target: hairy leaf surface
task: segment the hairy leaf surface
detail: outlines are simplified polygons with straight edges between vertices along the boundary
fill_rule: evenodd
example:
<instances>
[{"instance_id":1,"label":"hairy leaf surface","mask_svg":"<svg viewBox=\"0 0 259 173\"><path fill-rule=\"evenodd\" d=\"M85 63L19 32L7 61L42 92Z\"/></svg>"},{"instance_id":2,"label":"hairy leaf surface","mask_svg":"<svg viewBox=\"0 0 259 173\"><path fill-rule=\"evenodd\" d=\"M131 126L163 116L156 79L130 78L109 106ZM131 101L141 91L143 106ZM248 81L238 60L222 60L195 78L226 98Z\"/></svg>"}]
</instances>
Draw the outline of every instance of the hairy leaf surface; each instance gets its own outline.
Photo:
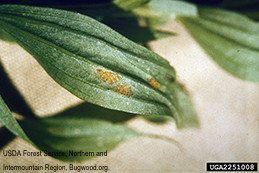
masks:
<instances>
[{"instance_id":1,"label":"hairy leaf surface","mask_svg":"<svg viewBox=\"0 0 259 173\"><path fill-rule=\"evenodd\" d=\"M175 74L174 70L165 59L143 47L129 40L108 27L89 17L80 14L67 11L47 8L34 7L14 5L2 5L0 8L0 22L3 30L9 34L23 47L31 54L32 54L48 73L55 80L62 86L80 98L87 101L107 108L139 114L149 114L170 115L174 117L177 123L178 127L192 126L197 124L196 115L188 98L181 100L177 95L181 94L186 95L182 89L174 89L179 88L175 78Z\"/></svg>"}]
</instances>

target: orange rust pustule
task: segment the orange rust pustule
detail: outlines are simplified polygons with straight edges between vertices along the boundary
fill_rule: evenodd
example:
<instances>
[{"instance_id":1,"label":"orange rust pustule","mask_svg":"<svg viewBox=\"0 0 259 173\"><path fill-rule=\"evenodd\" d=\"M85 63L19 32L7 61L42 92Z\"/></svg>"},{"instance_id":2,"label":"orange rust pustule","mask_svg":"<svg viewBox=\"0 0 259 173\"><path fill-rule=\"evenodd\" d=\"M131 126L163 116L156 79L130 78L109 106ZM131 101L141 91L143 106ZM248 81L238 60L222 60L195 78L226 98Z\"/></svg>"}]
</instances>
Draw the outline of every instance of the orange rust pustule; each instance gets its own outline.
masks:
<instances>
[{"instance_id":1,"label":"orange rust pustule","mask_svg":"<svg viewBox=\"0 0 259 173\"><path fill-rule=\"evenodd\" d=\"M129 96L132 94L131 89L129 86L126 85L122 85L117 87L117 92L124 95Z\"/></svg>"},{"instance_id":2,"label":"orange rust pustule","mask_svg":"<svg viewBox=\"0 0 259 173\"><path fill-rule=\"evenodd\" d=\"M97 69L97 73L101 79L105 82L110 83L108 84L112 85L117 82L118 82L119 78L120 77L116 74L111 72L107 72L100 69Z\"/></svg>"},{"instance_id":3,"label":"orange rust pustule","mask_svg":"<svg viewBox=\"0 0 259 173\"><path fill-rule=\"evenodd\" d=\"M158 88L162 85L161 84L153 79L152 78L149 82L149 83L152 87L157 89Z\"/></svg>"}]
</instances>

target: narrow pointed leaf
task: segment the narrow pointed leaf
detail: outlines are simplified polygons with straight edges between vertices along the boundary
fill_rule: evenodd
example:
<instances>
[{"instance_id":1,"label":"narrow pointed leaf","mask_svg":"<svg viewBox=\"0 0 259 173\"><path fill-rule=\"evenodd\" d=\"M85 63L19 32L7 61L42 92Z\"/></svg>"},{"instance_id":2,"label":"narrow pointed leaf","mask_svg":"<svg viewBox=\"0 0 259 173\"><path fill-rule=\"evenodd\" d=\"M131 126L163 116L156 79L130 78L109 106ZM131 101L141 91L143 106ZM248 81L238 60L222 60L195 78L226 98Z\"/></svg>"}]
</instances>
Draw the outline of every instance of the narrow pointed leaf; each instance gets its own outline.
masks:
<instances>
[{"instance_id":1,"label":"narrow pointed leaf","mask_svg":"<svg viewBox=\"0 0 259 173\"><path fill-rule=\"evenodd\" d=\"M70 108L63 112L59 114L54 115L57 116L68 116L75 115L78 117L82 117L86 116L89 118L100 120L100 119L103 120L109 121L113 123L122 123L127 121L131 119L136 117L136 115L134 114L108 109L95 105L85 102L83 103ZM172 117L168 116L154 115L142 115L142 117L152 122L160 123L160 124L168 122L173 120Z\"/></svg>"},{"instance_id":2,"label":"narrow pointed leaf","mask_svg":"<svg viewBox=\"0 0 259 173\"><path fill-rule=\"evenodd\" d=\"M48 155L64 161L77 161L88 160L96 157L97 152L108 152L108 156L111 150L121 143L130 139L141 136L142 134L134 130L119 122L122 122L129 118L135 116L130 114L125 113L121 115L120 113L112 110L108 110L104 108L96 109L96 105L84 104L80 105L63 112L53 117L43 118L39 120L25 120L20 122L25 131L38 148L47 153L59 153L59 156L52 154ZM75 155L77 152L86 153L86 155ZM107 114L109 116L103 116ZM120 117L117 117L119 113Z\"/></svg>"},{"instance_id":3,"label":"narrow pointed leaf","mask_svg":"<svg viewBox=\"0 0 259 173\"><path fill-rule=\"evenodd\" d=\"M162 2L159 0L151 0L150 3L147 4L148 7L158 11L160 11L168 15L172 18L174 18L178 16L189 16L194 17L198 15L197 9L196 6L190 3L176 0L165 0Z\"/></svg>"},{"instance_id":4,"label":"narrow pointed leaf","mask_svg":"<svg viewBox=\"0 0 259 173\"><path fill-rule=\"evenodd\" d=\"M114 123L122 123L127 121L137 116L134 114L109 109L85 102L83 103L82 103L67 109L61 113L55 114L55 117L59 117L59 116L63 118L67 116L69 117L73 116L80 117L82 118L86 116L88 118L107 121Z\"/></svg>"},{"instance_id":5,"label":"narrow pointed leaf","mask_svg":"<svg viewBox=\"0 0 259 173\"><path fill-rule=\"evenodd\" d=\"M209 8L199 8L199 18L179 18L183 23L191 34L210 56L223 68L229 72L233 75L243 79L255 82L259 82L259 24L253 21L242 15L232 12L224 10Z\"/></svg>"},{"instance_id":6,"label":"narrow pointed leaf","mask_svg":"<svg viewBox=\"0 0 259 173\"><path fill-rule=\"evenodd\" d=\"M1 28L15 39L24 48L37 59L37 60L49 74L54 79L62 86L80 98L94 104L108 108L123 111L139 114L148 114L171 115L176 119L178 127L190 126L185 120L190 118L197 124L195 111L188 112L188 115L182 114L183 107L177 107L185 104L176 104L186 100L176 100L179 98L174 96L174 89L170 86L172 83L176 85L175 72L166 60L145 48L127 39L118 33L108 27L89 17L68 11L46 8L12 5L2 5L0 8L0 20Z\"/></svg>"},{"instance_id":7,"label":"narrow pointed leaf","mask_svg":"<svg viewBox=\"0 0 259 173\"><path fill-rule=\"evenodd\" d=\"M139 7L132 10L132 11L135 15L149 19L152 25L159 25L164 24L175 18L179 16L185 16L194 17L198 16L198 12L196 6L190 3L182 1L174 0L162 0L164 1L156 0L152 0L147 4Z\"/></svg>"},{"instance_id":8,"label":"narrow pointed leaf","mask_svg":"<svg viewBox=\"0 0 259 173\"><path fill-rule=\"evenodd\" d=\"M112 2L116 5L124 10L130 10L137 7L149 2L151 0L113 0Z\"/></svg>"},{"instance_id":9,"label":"narrow pointed leaf","mask_svg":"<svg viewBox=\"0 0 259 173\"><path fill-rule=\"evenodd\" d=\"M142 117L150 122L152 122L158 124L163 124L169 122L173 120L172 117L167 116L153 115L142 115Z\"/></svg>"},{"instance_id":10,"label":"narrow pointed leaf","mask_svg":"<svg viewBox=\"0 0 259 173\"><path fill-rule=\"evenodd\" d=\"M19 137L20 137L30 143L32 143L25 133L21 127L12 115L11 111L9 109L5 103L1 96L0 97L0 123L2 124L14 134Z\"/></svg>"},{"instance_id":11,"label":"narrow pointed leaf","mask_svg":"<svg viewBox=\"0 0 259 173\"><path fill-rule=\"evenodd\" d=\"M197 41L212 58L216 62L224 69L233 75L242 79L254 82L259 82L259 31L259 23L254 21L243 15L233 12L221 9L196 7L196 5L181 1L171 0L167 0L161 4L159 0L153 0L146 5L133 10L136 15L148 18L156 23L160 24L164 21L167 22L173 18L178 18L186 27L186 28ZM159 22L162 17L162 22ZM176 4L170 6L169 4Z\"/></svg>"}]
</instances>

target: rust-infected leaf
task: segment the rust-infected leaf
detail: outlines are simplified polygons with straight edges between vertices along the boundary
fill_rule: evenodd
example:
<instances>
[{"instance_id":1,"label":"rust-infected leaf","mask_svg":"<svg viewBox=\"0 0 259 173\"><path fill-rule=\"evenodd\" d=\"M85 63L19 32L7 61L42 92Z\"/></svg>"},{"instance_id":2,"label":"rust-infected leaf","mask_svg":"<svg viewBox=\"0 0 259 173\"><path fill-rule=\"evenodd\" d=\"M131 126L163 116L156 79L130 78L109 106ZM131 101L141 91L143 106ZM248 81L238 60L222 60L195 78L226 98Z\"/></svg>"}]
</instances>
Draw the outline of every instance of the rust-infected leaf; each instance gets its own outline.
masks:
<instances>
[{"instance_id":1,"label":"rust-infected leaf","mask_svg":"<svg viewBox=\"0 0 259 173\"><path fill-rule=\"evenodd\" d=\"M1 30L8 34L31 54L42 66L54 80L73 94L86 101L107 108L136 114L147 115L169 115L175 118L179 128L191 126L190 120L197 124L197 120L195 112L184 91L178 86L174 69L170 65L166 60L149 50L129 40L110 28L89 17L80 14L62 10L38 7L34 7L15 5L0 5L0 20Z\"/></svg>"},{"instance_id":2,"label":"rust-infected leaf","mask_svg":"<svg viewBox=\"0 0 259 173\"><path fill-rule=\"evenodd\" d=\"M120 77L116 74L111 72L104 71L100 69L97 69L97 73L101 79L105 82L106 82L111 85L113 85L113 84L118 82L119 78Z\"/></svg>"},{"instance_id":3,"label":"rust-infected leaf","mask_svg":"<svg viewBox=\"0 0 259 173\"><path fill-rule=\"evenodd\" d=\"M131 89L129 86L126 85L122 85L117 87L117 92L124 95L129 96L132 94Z\"/></svg>"},{"instance_id":4,"label":"rust-infected leaf","mask_svg":"<svg viewBox=\"0 0 259 173\"><path fill-rule=\"evenodd\" d=\"M159 88L161 84L153 79L152 78L149 82L149 83L152 87L157 89L158 88Z\"/></svg>"}]
</instances>

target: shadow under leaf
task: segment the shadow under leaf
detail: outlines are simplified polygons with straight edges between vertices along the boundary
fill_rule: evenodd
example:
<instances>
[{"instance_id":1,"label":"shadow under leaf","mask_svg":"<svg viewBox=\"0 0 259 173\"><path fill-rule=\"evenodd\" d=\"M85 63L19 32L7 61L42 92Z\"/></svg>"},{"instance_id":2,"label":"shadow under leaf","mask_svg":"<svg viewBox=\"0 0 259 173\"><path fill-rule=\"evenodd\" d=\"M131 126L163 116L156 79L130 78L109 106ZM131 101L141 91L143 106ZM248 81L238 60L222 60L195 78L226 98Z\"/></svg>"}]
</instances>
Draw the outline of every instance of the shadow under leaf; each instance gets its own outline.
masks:
<instances>
[{"instance_id":1,"label":"shadow under leaf","mask_svg":"<svg viewBox=\"0 0 259 173\"><path fill-rule=\"evenodd\" d=\"M85 102L67 109L60 113L53 115L55 116L49 117L51 119L64 119L68 118L79 119L85 118L90 119L94 119L106 121L109 121L113 123L121 123L133 118L137 115L134 114L113 110L98 106L90 103ZM49 119L48 118L44 118L47 119Z\"/></svg>"},{"instance_id":2,"label":"shadow under leaf","mask_svg":"<svg viewBox=\"0 0 259 173\"><path fill-rule=\"evenodd\" d=\"M83 103L51 117L43 118L38 120L26 119L19 122L27 135L42 152L42 155L46 154L62 161L77 161L88 160L99 155L105 155L120 143L135 137L143 135L122 123L134 117L136 115L131 114L107 109L87 103Z\"/></svg>"},{"instance_id":3,"label":"shadow under leaf","mask_svg":"<svg viewBox=\"0 0 259 173\"><path fill-rule=\"evenodd\" d=\"M0 130L0 142L1 140L0 145L0 150L4 149L2 148L4 147L15 138L15 135L9 131L6 127L1 127Z\"/></svg>"},{"instance_id":4,"label":"shadow under leaf","mask_svg":"<svg viewBox=\"0 0 259 173\"><path fill-rule=\"evenodd\" d=\"M36 118L36 117L30 107L26 102L14 85L12 83L4 69L1 62L0 63L0 84L1 82L0 89L0 94L5 101L9 108L12 112L15 112L23 116L30 118Z\"/></svg>"}]
</instances>

